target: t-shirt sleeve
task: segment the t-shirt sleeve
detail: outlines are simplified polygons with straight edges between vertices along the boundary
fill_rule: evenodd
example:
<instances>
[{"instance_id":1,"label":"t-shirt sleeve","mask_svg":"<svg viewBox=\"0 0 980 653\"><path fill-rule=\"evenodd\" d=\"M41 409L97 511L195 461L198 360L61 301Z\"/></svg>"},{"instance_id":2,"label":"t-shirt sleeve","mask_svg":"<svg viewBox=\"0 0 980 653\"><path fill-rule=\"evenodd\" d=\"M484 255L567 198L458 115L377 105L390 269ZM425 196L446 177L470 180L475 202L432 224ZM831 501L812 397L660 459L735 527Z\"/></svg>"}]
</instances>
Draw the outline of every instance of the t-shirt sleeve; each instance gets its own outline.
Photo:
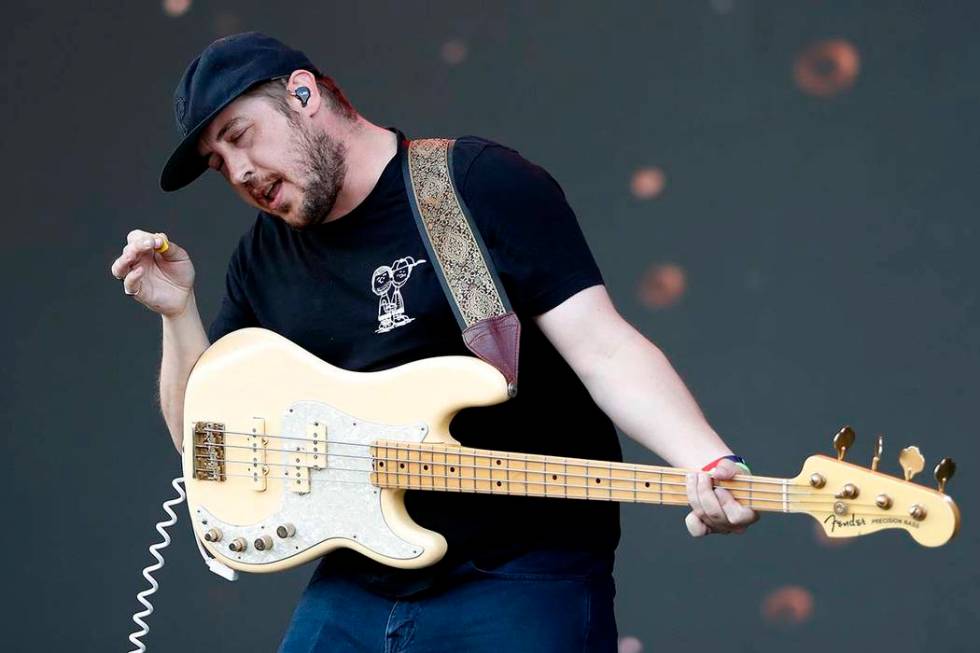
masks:
<instances>
[{"instance_id":1,"label":"t-shirt sleeve","mask_svg":"<svg viewBox=\"0 0 980 653\"><path fill-rule=\"evenodd\" d=\"M548 172L527 160L514 150L494 143L483 148L473 159L459 185L461 194L481 234L514 309L519 314L540 315L581 290L604 282L575 216L560 186Z\"/></svg>"},{"instance_id":2,"label":"t-shirt sleeve","mask_svg":"<svg viewBox=\"0 0 980 653\"><path fill-rule=\"evenodd\" d=\"M248 269L246 251L249 234L245 234L239 242L230 259L226 273L225 292L218 312L208 330L208 336L211 343L234 330L252 326L260 326L249 301L246 292Z\"/></svg>"}]
</instances>

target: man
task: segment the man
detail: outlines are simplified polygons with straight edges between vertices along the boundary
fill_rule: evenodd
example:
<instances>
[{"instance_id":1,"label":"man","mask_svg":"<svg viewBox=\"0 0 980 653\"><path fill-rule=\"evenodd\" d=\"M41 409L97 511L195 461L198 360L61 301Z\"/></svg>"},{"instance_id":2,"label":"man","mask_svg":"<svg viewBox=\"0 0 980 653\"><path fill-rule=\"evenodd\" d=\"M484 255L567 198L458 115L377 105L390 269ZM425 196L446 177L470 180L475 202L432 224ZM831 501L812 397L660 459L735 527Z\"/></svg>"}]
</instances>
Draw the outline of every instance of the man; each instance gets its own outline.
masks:
<instances>
[{"instance_id":1,"label":"man","mask_svg":"<svg viewBox=\"0 0 980 653\"><path fill-rule=\"evenodd\" d=\"M161 408L178 451L182 443L182 403L189 371L210 342L235 329L258 325L278 332L342 369L375 371L429 356L468 353L411 215L400 167L407 141L399 131L376 126L357 113L342 92L301 53L258 33L247 33L216 41L190 65L174 94L182 141L164 168L160 185L168 191L187 185L210 166L259 214L231 256L222 307L206 334L195 303L193 267L187 252L173 241L159 254L165 236L135 229L111 270L129 296L162 316ZM613 424L673 465L697 470L714 463L714 478L732 478L741 463L709 425L663 354L617 314L561 188L546 172L507 148L472 136L455 142L453 178L475 221L517 314L522 318L520 394L501 405L461 411L452 424L453 435L467 446L619 461L621 454ZM421 525L447 536L448 556L430 569L390 570L346 549L325 555L295 611L280 650L529 651L616 651L612 567L619 536L618 505L613 503L410 491L406 497L409 514ZM685 520L691 536L741 531L758 517L722 489L714 489L708 473L689 474L686 489L692 510Z\"/></svg>"}]
</instances>

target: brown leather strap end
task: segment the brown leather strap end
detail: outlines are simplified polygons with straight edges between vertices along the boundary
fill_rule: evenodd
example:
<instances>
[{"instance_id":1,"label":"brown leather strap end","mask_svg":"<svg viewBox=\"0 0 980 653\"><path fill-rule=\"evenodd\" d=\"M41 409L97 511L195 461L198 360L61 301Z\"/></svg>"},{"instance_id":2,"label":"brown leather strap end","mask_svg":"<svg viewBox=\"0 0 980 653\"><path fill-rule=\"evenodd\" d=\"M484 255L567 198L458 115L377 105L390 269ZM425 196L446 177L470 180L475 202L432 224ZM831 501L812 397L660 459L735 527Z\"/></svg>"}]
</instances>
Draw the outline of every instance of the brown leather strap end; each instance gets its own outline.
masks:
<instances>
[{"instance_id":1,"label":"brown leather strap end","mask_svg":"<svg viewBox=\"0 0 980 653\"><path fill-rule=\"evenodd\" d=\"M508 395L513 398L517 392L517 385L520 333L520 322L516 314L512 311L493 317L484 319L474 323L465 329L462 334L465 343L469 350L481 359L492 365L502 373L508 384Z\"/></svg>"}]
</instances>

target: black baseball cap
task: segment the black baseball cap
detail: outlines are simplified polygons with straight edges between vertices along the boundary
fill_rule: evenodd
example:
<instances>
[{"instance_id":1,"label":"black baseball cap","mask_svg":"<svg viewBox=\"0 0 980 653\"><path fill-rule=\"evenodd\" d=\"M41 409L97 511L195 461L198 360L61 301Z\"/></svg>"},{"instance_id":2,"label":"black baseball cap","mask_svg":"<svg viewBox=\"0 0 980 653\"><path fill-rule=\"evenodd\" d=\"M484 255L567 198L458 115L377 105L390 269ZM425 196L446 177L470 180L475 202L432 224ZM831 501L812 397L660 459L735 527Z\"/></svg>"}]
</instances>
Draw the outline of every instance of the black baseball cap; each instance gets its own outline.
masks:
<instances>
[{"instance_id":1,"label":"black baseball cap","mask_svg":"<svg viewBox=\"0 0 980 653\"><path fill-rule=\"evenodd\" d=\"M166 163L161 175L160 184L163 191L173 191L188 185L207 170L207 160L197 152L197 142L201 133L215 116L237 97L255 85L275 78L287 76L297 69L307 70L320 77L319 73L303 52L290 48L272 37L256 32L247 32L221 38L213 42L188 66L174 92L174 108L179 135L182 139Z\"/></svg>"}]
</instances>

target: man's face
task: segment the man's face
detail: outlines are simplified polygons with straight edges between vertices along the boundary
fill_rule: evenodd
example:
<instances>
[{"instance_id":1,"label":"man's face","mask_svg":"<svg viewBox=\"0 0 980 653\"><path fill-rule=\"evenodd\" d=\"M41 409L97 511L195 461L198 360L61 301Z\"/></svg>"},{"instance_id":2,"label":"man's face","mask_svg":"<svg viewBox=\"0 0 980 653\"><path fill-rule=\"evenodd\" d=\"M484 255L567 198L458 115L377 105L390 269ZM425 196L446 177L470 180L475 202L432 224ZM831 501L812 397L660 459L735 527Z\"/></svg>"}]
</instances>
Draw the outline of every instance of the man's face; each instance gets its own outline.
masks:
<instances>
[{"instance_id":1,"label":"man's face","mask_svg":"<svg viewBox=\"0 0 980 653\"><path fill-rule=\"evenodd\" d=\"M325 222L341 189L346 171L345 150L342 144L314 126L309 120L297 113L295 118L288 117L278 110L269 98L244 96L236 99L216 116L201 135L198 144L199 153L207 157L209 167L219 172L246 203L267 213L278 216L291 226L300 229Z\"/></svg>"}]
</instances>

